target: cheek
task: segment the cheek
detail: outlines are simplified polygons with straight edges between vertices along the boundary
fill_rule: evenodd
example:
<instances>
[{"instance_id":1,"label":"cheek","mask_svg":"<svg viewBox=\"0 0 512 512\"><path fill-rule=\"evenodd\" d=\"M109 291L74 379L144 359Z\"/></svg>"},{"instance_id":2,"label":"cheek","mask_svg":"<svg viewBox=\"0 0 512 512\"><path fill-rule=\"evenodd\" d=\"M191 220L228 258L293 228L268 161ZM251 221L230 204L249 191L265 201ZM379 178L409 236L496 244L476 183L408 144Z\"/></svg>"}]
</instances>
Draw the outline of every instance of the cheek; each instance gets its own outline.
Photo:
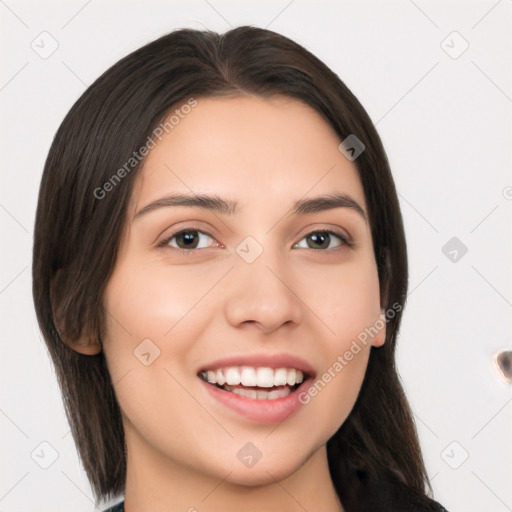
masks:
<instances>
[{"instance_id":1,"label":"cheek","mask_svg":"<svg viewBox=\"0 0 512 512\"><path fill-rule=\"evenodd\" d=\"M180 339L184 345L188 337L182 330L191 326L185 322L180 322L194 303L194 293L181 282L178 273L175 273L176 278L171 284L162 278L162 273L152 270L151 264L120 261L106 288L103 301L106 312L106 328L102 338L105 356L118 399L123 410L128 411L132 403L137 405L137 415L140 415L145 403L150 408L154 391L166 389L170 384L170 376L164 371L166 358L172 353L173 359L180 350Z\"/></svg>"},{"instance_id":2,"label":"cheek","mask_svg":"<svg viewBox=\"0 0 512 512\"><path fill-rule=\"evenodd\" d=\"M375 324L380 315L380 290L377 271L373 258L369 257L365 258L361 257L345 264L333 265L329 267L319 267L312 272L304 273L307 277L299 277L297 281L301 287L299 293L318 319L324 325L325 338L331 349L342 350L351 340L355 339L368 328Z\"/></svg>"},{"instance_id":3,"label":"cheek","mask_svg":"<svg viewBox=\"0 0 512 512\"><path fill-rule=\"evenodd\" d=\"M121 263L112 277L104 294L104 303L107 314L106 330L103 342L105 356L121 411L129 426L133 424L142 437L161 446L166 446L175 453L180 453L180 440L186 439L191 426L185 421L176 421L176 413L193 418L198 409L197 403L185 389L192 376L186 373L192 365L189 359L192 342L197 336L199 328L195 306L205 292L204 286L212 286L214 282L211 275L208 284L197 280L192 286L186 272L175 271L167 278L162 268L158 271L148 263L134 263L130 265ZM211 429L211 423L201 417L205 426L203 434L207 438L207 427ZM169 434L174 440L169 444Z\"/></svg>"},{"instance_id":4,"label":"cheek","mask_svg":"<svg viewBox=\"0 0 512 512\"><path fill-rule=\"evenodd\" d=\"M320 323L318 332L322 332L321 342L324 355L323 371L317 376L313 385L302 398L312 417L310 428L318 428L318 423L323 425L323 435L328 438L332 436L344 422L355 404L365 375L373 339L377 334L375 327L380 317L380 307L379 284L376 266L373 259L369 257L346 265L333 266L329 269L320 269L314 277L316 283L322 284L312 291L313 274L301 280L304 296L308 297L307 302Z\"/></svg>"},{"instance_id":5,"label":"cheek","mask_svg":"<svg viewBox=\"0 0 512 512\"><path fill-rule=\"evenodd\" d=\"M129 260L120 261L106 288L103 300L107 314L106 331L103 337L104 351L112 381L120 384L116 390L120 404L127 412L134 403L137 407L131 412L141 417L139 404L145 403L149 413L162 396L174 397L180 402L188 397L179 383L191 378L189 369L195 365L194 344L208 324L208 316L218 303L214 297L213 289L219 278L218 273L198 266L169 268L133 257Z\"/></svg>"},{"instance_id":6,"label":"cheek","mask_svg":"<svg viewBox=\"0 0 512 512\"><path fill-rule=\"evenodd\" d=\"M179 343L183 336L177 336L177 332L193 328L194 322L189 321L194 317L200 299L213 286L218 278L210 272L199 275L183 270L175 269L172 273L149 263L135 263L120 265L116 274L112 276L104 296L105 307L108 312L107 319L107 342L113 345L121 345L123 351L127 351L127 343L133 349L146 338L153 339L155 343L168 345L171 340L173 349L179 348Z\"/></svg>"}]
</instances>

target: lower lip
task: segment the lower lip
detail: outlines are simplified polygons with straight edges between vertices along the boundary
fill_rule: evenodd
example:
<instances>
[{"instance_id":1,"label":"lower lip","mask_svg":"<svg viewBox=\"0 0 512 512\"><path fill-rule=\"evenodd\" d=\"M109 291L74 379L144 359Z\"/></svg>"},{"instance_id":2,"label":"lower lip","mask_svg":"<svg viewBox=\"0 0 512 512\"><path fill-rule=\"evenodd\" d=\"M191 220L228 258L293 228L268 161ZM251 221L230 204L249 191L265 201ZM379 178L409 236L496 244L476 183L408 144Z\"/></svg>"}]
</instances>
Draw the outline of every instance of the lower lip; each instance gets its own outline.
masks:
<instances>
[{"instance_id":1,"label":"lower lip","mask_svg":"<svg viewBox=\"0 0 512 512\"><path fill-rule=\"evenodd\" d=\"M309 388L311 379L306 380L294 391L285 397L270 400L264 399L254 399L242 396L235 393L224 390L214 385L208 383L199 377L201 381L213 398L245 418L255 422L264 423L274 423L283 421L292 415L303 405L298 398L299 394Z\"/></svg>"}]
</instances>

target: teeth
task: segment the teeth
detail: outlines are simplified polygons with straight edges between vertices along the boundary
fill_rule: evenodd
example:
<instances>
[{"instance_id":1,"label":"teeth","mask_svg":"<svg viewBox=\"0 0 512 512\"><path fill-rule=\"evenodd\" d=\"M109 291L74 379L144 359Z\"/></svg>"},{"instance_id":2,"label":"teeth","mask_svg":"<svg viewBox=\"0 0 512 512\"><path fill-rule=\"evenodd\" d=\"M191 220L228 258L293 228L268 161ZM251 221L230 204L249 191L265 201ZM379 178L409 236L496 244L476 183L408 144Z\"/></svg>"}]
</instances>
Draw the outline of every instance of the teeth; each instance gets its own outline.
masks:
<instances>
[{"instance_id":1,"label":"teeth","mask_svg":"<svg viewBox=\"0 0 512 512\"><path fill-rule=\"evenodd\" d=\"M236 368L232 367L227 369L225 374L226 382L229 385L239 385L241 381L241 376L239 370Z\"/></svg>"},{"instance_id":2,"label":"teeth","mask_svg":"<svg viewBox=\"0 0 512 512\"><path fill-rule=\"evenodd\" d=\"M274 384L275 386L286 385L287 383L287 370L284 368L280 368L275 371L274 376Z\"/></svg>"},{"instance_id":3,"label":"teeth","mask_svg":"<svg viewBox=\"0 0 512 512\"><path fill-rule=\"evenodd\" d=\"M304 376L302 371L291 368L280 368L275 370L268 367L259 367L257 368L244 366L242 367L230 367L214 370L209 370L201 373L203 379L212 384L235 386L242 385L248 387L255 387L268 388L287 385L292 386L303 382Z\"/></svg>"},{"instance_id":4,"label":"teeth","mask_svg":"<svg viewBox=\"0 0 512 512\"><path fill-rule=\"evenodd\" d=\"M219 369L215 372L214 377L215 380L211 383L216 383L221 386L225 384L226 381L225 380L223 373L221 369Z\"/></svg>"},{"instance_id":5,"label":"teeth","mask_svg":"<svg viewBox=\"0 0 512 512\"><path fill-rule=\"evenodd\" d=\"M257 380L256 373L254 369L255 368L247 367L243 367L241 370L241 384L245 386L257 386Z\"/></svg>"},{"instance_id":6,"label":"teeth","mask_svg":"<svg viewBox=\"0 0 512 512\"><path fill-rule=\"evenodd\" d=\"M292 370L288 371L287 378L287 384L291 386L295 385L297 376L296 374L296 370L294 369L290 369Z\"/></svg>"},{"instance_id":7,"label":"teeth","mask_svg":"<svg viewBox=\"0 0 512 512\"><path fill-rule=\"evenodd\" d=\"M239 388L227 389L234 393L248 398L264 400L272 400L284 397L291 393L291 389L288 387L278 390L274 390L270 391L249 389Z\"/></svg>"},{"instance_id":8,"label":"teeth","mask_svg":"<svg viewBox=\"0 0 512 512\"><path fill-rule=\"evenodd\" d=\"M264 387L268 388L273 387L274 370L270 368L258 368L256 372L256 379L258 387Z\"/></svg>"}]
</instances>

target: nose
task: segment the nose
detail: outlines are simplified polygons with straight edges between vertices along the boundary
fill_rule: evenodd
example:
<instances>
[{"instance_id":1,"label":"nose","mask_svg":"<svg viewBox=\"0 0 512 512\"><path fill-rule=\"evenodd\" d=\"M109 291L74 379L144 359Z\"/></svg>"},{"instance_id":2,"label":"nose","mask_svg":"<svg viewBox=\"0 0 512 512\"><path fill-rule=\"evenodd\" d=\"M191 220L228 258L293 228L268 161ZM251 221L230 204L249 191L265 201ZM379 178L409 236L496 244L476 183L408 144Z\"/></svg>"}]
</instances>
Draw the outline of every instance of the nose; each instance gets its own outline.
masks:
<instances>
[{"instance_id":1,"label":"nose","mask_svg":"<svg viewBox=\"0 0 512 512\"><path fill-rule=\"evenodd\" d=\"M286 267L286 261L272 255L270 250L265 250L254 262L248 263L241 258L236 261L235 266L226 285L228 296L225 306L225 314L228 321L231 325L238 328L247 325L254 325L261 333L268 334L278 329L283 325L288 325L293 328L301 323L304 305L294 288L294 281L296 277L290 269Z\"/></svg>"}]
</instances>

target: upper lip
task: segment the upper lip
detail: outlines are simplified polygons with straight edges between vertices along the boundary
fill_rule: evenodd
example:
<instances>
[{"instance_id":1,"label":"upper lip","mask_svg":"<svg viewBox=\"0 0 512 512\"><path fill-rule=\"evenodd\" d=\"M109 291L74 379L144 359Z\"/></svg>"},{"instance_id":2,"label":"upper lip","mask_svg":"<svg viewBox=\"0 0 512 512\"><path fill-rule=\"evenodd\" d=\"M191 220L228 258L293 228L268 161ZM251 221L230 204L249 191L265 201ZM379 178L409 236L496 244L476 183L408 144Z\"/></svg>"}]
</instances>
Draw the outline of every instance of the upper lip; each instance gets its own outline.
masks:
<instances>
[{"instance_id":1,"label":"upper lip","mask_svg":"<svg viewBox=\"0 0 512 512\"><path fill-rule=\"evenodd\" d=\"M295 355L283 353L273 354L262 354L243 354L235 356L226 357L204 364L197 373L204 371L237 366L263 367L267 367L275 369L282 368L294 368L303 372L306 377L314 377L316 373L312 365L305 360Z\"/></svg>"}]
</instances>

